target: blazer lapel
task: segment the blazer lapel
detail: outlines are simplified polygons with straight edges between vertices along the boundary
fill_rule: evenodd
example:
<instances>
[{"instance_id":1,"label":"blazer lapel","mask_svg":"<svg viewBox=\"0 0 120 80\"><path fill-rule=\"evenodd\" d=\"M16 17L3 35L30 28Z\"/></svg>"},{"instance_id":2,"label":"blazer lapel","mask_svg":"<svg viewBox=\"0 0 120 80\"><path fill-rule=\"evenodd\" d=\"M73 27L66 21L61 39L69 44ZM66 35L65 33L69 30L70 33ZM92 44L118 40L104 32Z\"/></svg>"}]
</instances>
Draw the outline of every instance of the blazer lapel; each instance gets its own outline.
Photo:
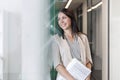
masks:
<instances>
[{"instance_id":1,"label":"blazer lapel","mask_svg":"<svg viewBox=\"0 0 120 80\"><path fill-rule=\"evenodd\" d=\"M83 42L80 36L78 36L78 40L80 48L81 61L82 61L84 65L86 61L85 54L85 47Z\"/></svg>"},{"instance_id":2,"label":"blazer lapel","mask_svg":"<svg viewBox=\"0 0 120 80\"><path fill-rule=\"evenodd\" d=\"M66 63L69 63L72 59L72 54L71 56L70 48L68 44L66 39L61 38L61 40L62 52L65 59L66 57ZM67 65L69 64L65 64Z\"/></svg>"},{"instance_id":3,"label":"blazer lapel","mask_svg":"<svg viewBox=\"0 0 120 80\"><path fill-rule=\"evenodd\" d=\"M61 39L62 43L61 41L64 51L65 49L65 53L66 51L68 55L71 59L72 57L70 52L70 48L66 39L61 38L62 40Z\"/></svg>"}]
</instances>

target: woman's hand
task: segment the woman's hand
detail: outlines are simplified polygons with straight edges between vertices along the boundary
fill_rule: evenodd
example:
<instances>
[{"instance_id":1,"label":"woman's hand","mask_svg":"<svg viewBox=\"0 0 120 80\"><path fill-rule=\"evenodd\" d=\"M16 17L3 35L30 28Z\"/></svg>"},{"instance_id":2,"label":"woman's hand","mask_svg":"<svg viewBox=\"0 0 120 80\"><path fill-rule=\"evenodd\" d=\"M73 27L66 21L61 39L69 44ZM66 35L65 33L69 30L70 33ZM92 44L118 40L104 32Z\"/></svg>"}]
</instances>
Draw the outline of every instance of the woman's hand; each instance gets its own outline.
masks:
<instances>
[{"instance_id":1,"label":"woman's hand","mask_svg":"<svg viewBox=\"0 0 120 80\"><path fill-rule=\"evenodd\" d=\"M90 71L92 66L90 62L89 61L86 65L86 67L90 69ZM86 80L90 80L91 74L86 78Z\"/></svg>"},{"instance_id":2,"label":"woman's hand","mask_svg":"<svg viewBox=\"0 0 120 80\"><path fill-rule=\"evenodd\" d=\"M67 80L76 80L66 69L62 64L59 64L56 68L57 71Z\"/></svg>"}]
</instances>

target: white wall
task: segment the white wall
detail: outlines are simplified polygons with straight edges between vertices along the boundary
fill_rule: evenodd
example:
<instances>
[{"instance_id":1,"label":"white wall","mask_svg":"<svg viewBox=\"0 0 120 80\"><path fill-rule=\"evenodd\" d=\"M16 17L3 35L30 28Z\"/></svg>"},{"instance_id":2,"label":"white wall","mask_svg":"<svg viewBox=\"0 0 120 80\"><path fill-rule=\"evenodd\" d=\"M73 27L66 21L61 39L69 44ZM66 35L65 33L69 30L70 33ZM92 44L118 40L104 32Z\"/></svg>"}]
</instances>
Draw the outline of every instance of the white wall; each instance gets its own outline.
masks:
<instances>
[{"instance_id":1,"label":"white wall","mask_svg":"<svg viewBox=\"0 0 120 80\"><path fill-rule=\"evenodd\" d=\"M120 0L110 0L110 14L109 12L110 16L110 23L109 21L110 25L110 80L120 80L120 61L119 63L120 59L120 41L119 43L120 39Z\"/></svg>"},{"instance_id":2,"label":"white wall","mask_svg":"<svg viewBox=\"0 0 120 80\"><path fill-rule=\"evenodd\" d=\"M8 19L6 23L8 26L7 31L8 29L7 39L8 37L8 45L5 47L8 47L8 56L6 57L8 61L8 63L6 66L8 69L9 70L5 72L8 73L5 77L4 80L49 80L49 74L46 64L47 66L47 62L45 62L47 53L44 53L45 44L44 43L48 40L45 40L47 36L48 36L47 32L48 28L47 29L47 24L49 20L50 15L49 14L49 8L48 10L49 5L49 1L47 0L0 0L0 10L5 10L8 14ZM44 37L45 35L46 37Z\"/></svg>"},{"instance_id":3,"label":"white wall","mask_svg":"<svg viewBox=\"0 0 120 80\"><path fill-rule=\"evenodd\" d=\"M0 0L0 10L5 10L9 12L16 13L20 14L21 13L22 5L22 0Z\"/></svg>"},{"instance_id":4,"label":"white wall","mask_svg":"<svg viewBox=\"0 0 120 80\"><path fill-rule=\"evenodd\" d=\"M4 49L3 47L4 51L3 51L4 53L4 64L5 62L4 67L4 80L19 80L19 76L21 72L21 0L0 0L0 10L3 14L3 19L4 35L4 47L3 45Z\"/></svg>"},{"instance_id":5,"label":"white wall","mask_svg":"<svg viewBox=\"0 0 120 80\"><path fill-rule=\"evenodd\" d=\"M7 34L8 33L6 37L8 37L8 76L9 80L19 80L19 76L21 72L21 16L11 13L13 14L10 13L7 13L6 18L7 16L7 24L5 21L4 25L5 23L5 28L6 26L8 30ZM6 32L6 29L5 30Z\"/></svg>"},{"instance_id":6,"label":"white wall","mask_svg":"<svg viewBox=\"0 0 120 80\"><path fill-rule=\"evenodd\" d=\"M49 13L45 10L47 10L47 6L50 6L47 3L49 2L46 0L24 0L22 8L23 10L23 16L22 20L23 18L22 29L22 80L48 80L46 75L44 75L46 71L45 67L46 67L45 65L46 63L44 59L45 59L45 54L43 48L45 43L44 42L44 37L47 31L46 30L46 26Z\"/></svg>"}]
</instances>

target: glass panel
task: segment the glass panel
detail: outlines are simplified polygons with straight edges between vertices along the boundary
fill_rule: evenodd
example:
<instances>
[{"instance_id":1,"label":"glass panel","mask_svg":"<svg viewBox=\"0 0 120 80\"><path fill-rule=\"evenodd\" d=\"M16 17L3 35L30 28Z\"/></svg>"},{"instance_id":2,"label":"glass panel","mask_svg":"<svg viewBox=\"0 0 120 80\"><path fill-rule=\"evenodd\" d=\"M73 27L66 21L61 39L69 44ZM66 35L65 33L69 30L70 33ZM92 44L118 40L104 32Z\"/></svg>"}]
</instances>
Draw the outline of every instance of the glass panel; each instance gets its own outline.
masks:
<instances>
[{"instance_id":1,"label":"glass panel","mask_svg":"<svg viewBox=\"0 0 120 80\"><path fill-rule=\"evenodd\" d=\"M101 26L102 26L101 17L101 13L102 9L101 6L97 8L98 9L93 10L93 15L95 15L95 21L92 22L95 22L94 29L93 27L94 32L93 35L97 37L94 39L93 39L95 43L94 49L95 48L96 48L95 51L95 56L94 54L95 58L95 61L94 59L95 63L95 69L98 70L102 70L102 47L101 43L102 45L101 41L102 43L101 34L101 29L102 31Z\"/></svg>"},{"instance_id":2,"label":"glass panel","mask_svg":"<svg viewBox=\"0 0 120 80\"><path fill-rule=\"evenodd\" d=\"M101 30L101 28L102 24L101 26L102 22L101 23L102 18L101 20L102 15L101 10L102 12L102 7L100 7L96 8L96 9L89 12L88 13L87 15L88 21L87 20L88 25L88 29L87 27L88 31L87 29L88 33L88 37L90 44L91 51L92 53L93 63L93 67L92 78L95 78L92 80L96 79L97 80L102 80L102 46L101 42L102 44L101 33L102 28Z\"/></svg>"}]
</instances>

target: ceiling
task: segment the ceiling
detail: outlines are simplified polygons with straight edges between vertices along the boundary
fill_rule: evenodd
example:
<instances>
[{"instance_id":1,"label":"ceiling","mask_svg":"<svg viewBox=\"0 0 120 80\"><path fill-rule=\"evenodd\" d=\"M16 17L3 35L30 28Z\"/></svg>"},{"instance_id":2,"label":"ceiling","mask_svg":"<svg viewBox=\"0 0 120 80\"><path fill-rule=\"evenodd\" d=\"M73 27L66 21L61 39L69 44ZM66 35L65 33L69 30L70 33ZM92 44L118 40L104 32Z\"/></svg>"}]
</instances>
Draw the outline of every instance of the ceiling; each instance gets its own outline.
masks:
<instances>
[{"instance_id":1,"label":"ceiling","mask_svg":"<svg viewBox=\"0 0 120 80\"><path fill-rule=\"evenodd\" d=\"M69 0L56 0L55 3L55 7L58 9L64 8L68 1ZM72 0L72 2L69 7L69 9L73 9L71 10L75 9L80 6L83 1L84 0Z\"/></svg>"}]
</instances>

